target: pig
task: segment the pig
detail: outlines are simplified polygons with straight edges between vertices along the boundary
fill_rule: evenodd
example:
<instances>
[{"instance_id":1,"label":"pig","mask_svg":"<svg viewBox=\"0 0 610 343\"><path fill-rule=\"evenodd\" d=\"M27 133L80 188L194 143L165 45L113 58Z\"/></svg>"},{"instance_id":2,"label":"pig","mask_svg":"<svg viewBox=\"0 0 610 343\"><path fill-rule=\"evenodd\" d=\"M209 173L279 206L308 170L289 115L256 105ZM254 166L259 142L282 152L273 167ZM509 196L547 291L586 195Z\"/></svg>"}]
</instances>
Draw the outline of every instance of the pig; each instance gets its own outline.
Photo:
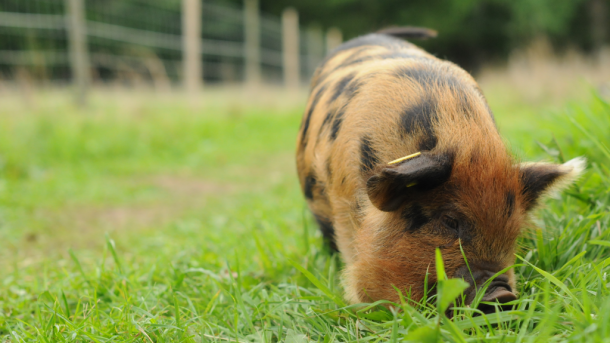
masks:
<instances>
[{"instance_id":1,"label":"pig","mask_svg":"<svg viewBox=\"0 0 610 343\"><path fill-rule=\"evenodd\" d=\"M335 49L323 60L312 78L310 95L297 138L296 162L299 180L308 205L330 247L340 253L345 265L342 276L346 300L353 304L380 300L399 301L398 290L418 302L424 295L425 287L431 287L436 281L434 270L435 250L440 248L448 277L463 279L471 285L463 294L466 304L473 302L477 289L497 273L514 264L516 240L528 222L529 215L543 196L566 187L578 177L585 165L584 158L577 158L563 164L542 163L520 163L510 154L497 129L494 117L481 90L471 75L453 63L439 59L403 39L433 37L434 31L416 28L402 28L365 35L346 42ZM483 300L504 303L517 299L515 274L511 268L491 281ZM430 285L424 285L428 272Z\"/></svg>"}]
</instances>

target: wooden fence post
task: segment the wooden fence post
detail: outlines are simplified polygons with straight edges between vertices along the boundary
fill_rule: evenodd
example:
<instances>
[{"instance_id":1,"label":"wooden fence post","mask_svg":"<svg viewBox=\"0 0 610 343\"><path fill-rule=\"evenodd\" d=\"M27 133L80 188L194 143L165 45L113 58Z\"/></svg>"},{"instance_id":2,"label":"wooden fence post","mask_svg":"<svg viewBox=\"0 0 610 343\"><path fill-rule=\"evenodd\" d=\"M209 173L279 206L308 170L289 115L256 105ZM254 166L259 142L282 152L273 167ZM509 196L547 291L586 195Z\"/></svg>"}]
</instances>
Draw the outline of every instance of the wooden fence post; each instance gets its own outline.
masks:
<instances>
[{"instance_id":1,"label":"wooden fence post","mask_svg":"<svg viewBox=\"0 0 610 343\"><path fill-rule=\"evenodd\" d=\"M331 27L333 28L329 28L326 34L326 54L327 54L341 44L343 40L342 36L342 32L337 28L335 27Z\"/></svg>"},{"instance_id":2,"label":"wooden fence post","mask_svg":"<svg viewBox=\"0 0 610 343\"><path fill-rule=\"evenodd\" d=\"M90 69L88 51L86 23L86 13L83 0L67 0L68 16L68 36L70 51L70 57L73 82L76 92L76 101L78 106L85 106L87 102L87 95L90 84Z\"/></svg>"},{"instance_id":3,"label":"wooden fence post","mask_svg":"<svg viewBox=\"0 0 610 343\"><path fill-rule=\"evenodd\" d=\"M310 77L314 72L318 65L322 60L324 56L324 35L321 27L317 25L312 25L307 31L307 59L308 73Z\"/></svg>"},{"instance_id":4,"label":"wooden fence post","mask_svg":"<svg viewBox=\"0 0 610 343\"><path fill-rule=\"evenodd\" d=\"M203 75L202 74L201 41L201 0L182 0L182 29L183 51L183 80L186 91L191 94L196 94L201 88Z\"/></svg>"},{"instance_id":5,"label":"wooden fence post","mask_svg":"<svg viewBox=\"0 0 610 343\"><path fill-rule=\"evenodd\" d=\"M246 84L250 86L255 86L261 83L261 62L260 39L259 0L244 0L244 26L245 48L245 74Z\"/></svg>"},{"instance_id":6,"label":"wooden fence post","mask_svg":"<svg viewBox=\"0 0 610 343\"><path fill-rule=\"evenodd\" d=\"M299 47L299 27L298 12L293 8L287 8L283 11L282 18L283 62L283 69L284 83L287 88L294 90L299 88L300 84Z\"/></svg>"}]
</instances>

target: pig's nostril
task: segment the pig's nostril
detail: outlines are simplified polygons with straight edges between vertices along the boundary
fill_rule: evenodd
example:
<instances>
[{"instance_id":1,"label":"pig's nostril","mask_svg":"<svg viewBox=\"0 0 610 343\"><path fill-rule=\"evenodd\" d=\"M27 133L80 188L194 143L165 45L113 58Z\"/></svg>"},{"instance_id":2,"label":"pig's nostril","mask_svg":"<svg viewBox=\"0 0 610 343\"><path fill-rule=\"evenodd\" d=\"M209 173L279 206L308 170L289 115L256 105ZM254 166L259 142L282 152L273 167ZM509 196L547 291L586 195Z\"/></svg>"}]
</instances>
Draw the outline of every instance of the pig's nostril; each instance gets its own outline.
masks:
<instances>
[{"instance_id":1,"label":"pig's nostril","mask_svg":"<svg viewBox=\"0 0 610 343\"><path fill-rule=\"evenodd\" d=\"M492 283L488 289L486 294L482 297L482 302L496 302L500 304L504 304L513 301L517 299L517 297L511 290L510 286L504 283ZM480 304L478 309L487 314L495 312L496 306L487 304ZM504 306L500 305L500 310L508 310L512 306Z\"/></svg>"}]
</instances>

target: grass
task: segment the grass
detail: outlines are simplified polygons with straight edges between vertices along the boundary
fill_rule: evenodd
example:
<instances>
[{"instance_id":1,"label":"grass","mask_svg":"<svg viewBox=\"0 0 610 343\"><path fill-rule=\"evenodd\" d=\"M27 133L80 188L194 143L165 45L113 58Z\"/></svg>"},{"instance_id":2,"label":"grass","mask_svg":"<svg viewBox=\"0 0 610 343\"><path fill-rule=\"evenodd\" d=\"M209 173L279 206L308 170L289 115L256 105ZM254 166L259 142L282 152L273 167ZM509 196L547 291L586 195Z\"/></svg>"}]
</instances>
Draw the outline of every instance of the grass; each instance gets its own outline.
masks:
<instances>
[{"instance_id":1,"label":"grass","mask_svg":"<svg viewBox=\"0 0 610 343\"><path fill-rule=\"evenodd\" d=\"M338 276L342 266L338 257L327 254L299 191L293 159L294 142L301 115L303 99L291 107L223 105L221 100L197 106L177 97L96 95L86 112L72 107L66 93L46 92L24 105L21 100L6 97L0 106L0 334L3 341L72 342L236 342L379 342L383 341L458 342L602 341L610 336L610 270L609 187L610 105L597 97L550 111L543 105L533 108L524 103L507 104L505 91L487 94L500 128L513 150L522 158L561 161L583 155L591 160L583 178L572 188L536 212L536 227L526 232L520 241L517 271L520 297L513 311L477 316L475 309L457 309L453 321L441 314L461 286L454 280L442 280L440 296L428 305L409 306L406 299L394 312L378 304L350 308L344 303Z\"/></svg>"}]
</instances>

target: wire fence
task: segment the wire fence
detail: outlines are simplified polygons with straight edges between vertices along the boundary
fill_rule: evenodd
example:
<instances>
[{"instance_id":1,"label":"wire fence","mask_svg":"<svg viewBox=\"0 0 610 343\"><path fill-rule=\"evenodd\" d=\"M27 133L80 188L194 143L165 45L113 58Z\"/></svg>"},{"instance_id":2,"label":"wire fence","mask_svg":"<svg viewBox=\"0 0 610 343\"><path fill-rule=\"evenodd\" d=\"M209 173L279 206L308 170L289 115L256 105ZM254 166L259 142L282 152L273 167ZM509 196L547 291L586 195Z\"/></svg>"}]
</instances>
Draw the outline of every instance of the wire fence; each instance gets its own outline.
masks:
<instances>
[{"instance_id":1,"label":"wire fence","mask_svg":"<svg viewBox=\"0 0 610 343\"><path fill-rule=\"evenodd\" d=\"M102 84L110 83L130 86L147 85L163 88L179 85L185 77L182 2L178 0L82 0L88 65L87 71L93 83ZM78 29L71 26L69 0L0 0L0 81L26 81L34 83L70 83L74 78L74 57L71 53L70 30ZM200 30L200 52L199 57L202 71L201 80L207 83L240 83L246 80L246 31L253 29L244 24L245 13L242 7L214 3L206 0L201 3ZM263 13L257 13L259 38L256 54L260 57L257 64L263 83L281 84L285 78L286 60L283 42L285 25L280 18ZM320 27L297 28L299 45L297 66L300 80L307 80L328 48L337 43L330 42L337 35L325 35Z\"/></svg>"}]
</instances>

